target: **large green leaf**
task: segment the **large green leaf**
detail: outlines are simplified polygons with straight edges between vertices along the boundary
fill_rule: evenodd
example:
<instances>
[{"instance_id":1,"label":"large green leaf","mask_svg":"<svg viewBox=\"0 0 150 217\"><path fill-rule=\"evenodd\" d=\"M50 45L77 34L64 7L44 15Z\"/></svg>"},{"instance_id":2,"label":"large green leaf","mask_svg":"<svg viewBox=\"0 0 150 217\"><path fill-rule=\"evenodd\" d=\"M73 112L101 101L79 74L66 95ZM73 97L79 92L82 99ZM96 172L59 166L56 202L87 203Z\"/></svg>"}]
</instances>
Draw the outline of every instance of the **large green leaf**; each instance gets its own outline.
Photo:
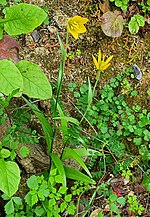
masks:
<instances>
[{"instance_id":1,"label":"large green leaf","mask_svg":"<svg viewBox=\"0 0 150 217\"><path fill-rule=\"evenodd\" d=\"M67 178L79 181L86 183L92 184L96 184L96 182L92 179L86 175L81 172L76 170L77 169L66 167L68 166L64 166L66 174L66 176Z\"/></svg>"},{"instance_id":2,"label":"large green leaf","mask_svg":"<svg viewBox=\"0 0 150 217\"><path fill-rule=\"evenodd\" d=\"M6 32L10 35L14 35L25 34L33 31L36 27L40 26L45 19L46 19L47 15L44 11L44 10L40 8L37 6L30 4L25 4L24 3L16 5L6 8L6 10L4 22L4 28Z\"/></svg>"},{"instance_id":3,"label":"large green leaf","mask_svg":"<svg viewBox=\"0 0 150 217\"><path fill-rule=\"evenodd\" d=\"M23 61L19 61L16 65L17 67L20 71L22 75L23 79L23 93L30 97L35 98L39 98L43 100L48 99L50 99L52 96L52 89L50 84L46 76L43 72L37 65L25 60L21 60Z\"/></svg>"},{"instance_id":4,"label":"large green leaf","mask_svg":"<svg viewBox=\"0 0 150 217\"><path fill-rule=\"evenodd\" d=\"M90 172L85 164L80 156L76 153L74 149L69 148L65 148L65 151L69 154L70 158L74 159L86 172L90 177L92 177L90 173Z\"/></svg>"},{"instance_id":5,"label":"large green leaf","mask_svg":"<svg viewBox=\"0 0 150 217\"><path fill-rule=\"evenodd\" d=\"M15 162L9 161L5 161L2 159L0 159L0 190L6 194L10 197L14 194L15 194L18 189L18 188L20 181L20 170L18 166Z\"/></svg>"},{"instance_id":6,"label":"large green leaf","mask_svg":"<svg viewBox=\"0 0 150 217\"><path fill-rule=\"evenodd\" d=\"M59 174L62 176L63 180L63 185L66 186L66 176L63 164L59 157L54 153L51 153L50 155L54 164L55 164L55 166L58 170Z\"/></svg>"},{"instance_id":7,"label":"large green leaf","mask_svg":"<svg viewBox=\"0 0 150 217\"><path fill-rule=\"evenodd\" d=\"M9 60L0 60L0 92L1 92L7 96L14 90L19 88L20 89L20 93L18 93L14 96L18 96L21 95L21 91L23 90L23 81L22 76L20 72L13 62L12 62Z\"/></svg>"}]
</instances>

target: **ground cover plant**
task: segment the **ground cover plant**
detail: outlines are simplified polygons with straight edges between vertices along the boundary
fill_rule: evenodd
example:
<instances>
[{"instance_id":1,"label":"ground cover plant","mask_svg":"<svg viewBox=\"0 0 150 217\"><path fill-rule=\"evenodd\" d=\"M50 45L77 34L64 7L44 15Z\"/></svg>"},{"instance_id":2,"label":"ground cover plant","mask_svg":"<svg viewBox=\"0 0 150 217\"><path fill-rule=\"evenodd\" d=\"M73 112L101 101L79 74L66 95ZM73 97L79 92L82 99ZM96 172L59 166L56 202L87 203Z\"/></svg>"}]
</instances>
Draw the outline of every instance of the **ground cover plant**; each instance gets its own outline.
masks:
<instances>
[{"instance_id":1,"label":"ground cover plant","mask_svg":"<svg viewBox=\"0 0 150 217\"><path fill-rule=\"evenodd\" d=\"M59 52L59 66L55 82L51 82L38 65L26 59L20 61L18 42L11 37L23 34L28 34L43 23L45 29L51 21L43 9L36 5L20 3L14 0L14 5L10 7L9 2L1 1L4 16L1 20L1 38L0 77L0 122L1 126L0 135L0 197L2 202L1 215L10 217L15 216L149 216L150 170L149 166L150 158L150 132L149 87L146 86L145 93L141 98L141 88L144 77L142 71L135 63L124 69L115 67L117 71L114 75L111 72L115 55L113 48L110 53L97 46L95 50L91 52L90 57L94 79L89 73L82 82L69 82L67 86L64 81L67 72L74 63L77 68L80 64L84 66L82 59L84 55L83 46L72 50L72 44L88 34L92 11L96 13L98 4L104 13L102 18L114 20L120 28L119 32L115 30L108 32L108 26L101 25L103 31L107 36L119 37L123 30L122 14L108 10L112 3L105 1L103 3L90 1L85 8L89 12L83 16L77 15L68 17L63 27L65 31L64 35L56 34ZM129 35L137 33L140 26L144 26L143 15L146 19L149 9L149 0L136 5L142 14L137 13L131 18L132 26L129 22ZM127 11L131 1L114 1L116 7L120 7L122 11ZM66 96L71 98L72 107L70 111L65 102ZM42 102L49 102L45 112L42 106ZM72 159L75 164L69 163L67 159ZM36 49L36 43L31 45ZM8 34L3 36L3 31ZM132 25L137 28L133 30ZM106 70L110 70L109 75ZM141 103L143 99L145 104Z\"/></svg>"}]
</instances>

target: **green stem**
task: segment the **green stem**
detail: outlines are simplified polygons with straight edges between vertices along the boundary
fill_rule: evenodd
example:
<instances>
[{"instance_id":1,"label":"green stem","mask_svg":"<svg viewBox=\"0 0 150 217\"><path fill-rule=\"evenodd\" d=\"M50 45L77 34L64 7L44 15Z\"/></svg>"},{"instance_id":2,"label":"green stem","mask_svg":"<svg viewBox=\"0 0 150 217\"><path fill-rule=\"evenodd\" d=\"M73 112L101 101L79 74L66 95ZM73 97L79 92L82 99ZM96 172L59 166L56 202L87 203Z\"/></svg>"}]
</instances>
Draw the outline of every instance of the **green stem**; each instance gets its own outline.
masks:
<instances>
[{"instance_id":1,"label":"green stem","mask_svg":"<svg viewBox=\"0 0 150 217\"><path fill-rule=\"evenodd\" d=\"M93 96L94 98L95 90L96 88L99 80L101 71L98 71L97 79L96 80L93 90Z\"/></svg>"},{"instance_id":2,"label":"green stem","mask_svg":"<svg viewBox=\"0 0 150 217\"><path fill-rule=\"evenodd\" d=\"M93 91L91 92L93 92L92 95L93 95L92 98L94 98L95 92L95 90L97 86L100 76L100 72L102 71L98 71L98 73L96 81L94 85ZM88 104L88 105L84 114L83 115L81 120L80 123L81 124L85 117L91 105L92 104Z\"/></svg>"},{"instance_id":3,"label":"green stem","mask_svg":"<svg viewBox=\"0 0 150 217\"><path fill-rule=\"evenodd\" d=\"M54 117L58 116L57 115L57 107L60 94L62 85L63 76L65 69L65 65L67 53L68 43L68 31L67 29L66 36L66 46L64 50L66 51L63 53L62 54L62 59L60 65L58 78L57 83L57 88L56 99L54 107ZM54 120L54 125L53 136L51 148L51 152L52 154L52 150L54 139L56 132L56 120Z\"/></svg>"}]
</instances>

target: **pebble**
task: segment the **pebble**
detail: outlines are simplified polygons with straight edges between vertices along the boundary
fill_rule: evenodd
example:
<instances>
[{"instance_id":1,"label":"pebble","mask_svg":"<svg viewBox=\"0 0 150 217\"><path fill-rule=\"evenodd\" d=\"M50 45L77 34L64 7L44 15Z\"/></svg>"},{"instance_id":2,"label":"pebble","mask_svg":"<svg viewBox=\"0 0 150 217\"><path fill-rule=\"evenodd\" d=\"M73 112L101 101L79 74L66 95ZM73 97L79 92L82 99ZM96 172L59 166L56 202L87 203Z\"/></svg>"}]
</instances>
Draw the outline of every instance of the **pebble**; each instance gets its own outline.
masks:
<instances>
[{"instance_id":1,"label":"pebble","mask_svg":"<svg viewBox=\"0 0 150 217\"><path fill-rule=\"evenodd\" d=\"M135 64L132 65L133 72L135 76L136 79L140 81L142 78L142 73L140 68Z\"/></svg>"}]
</instances>

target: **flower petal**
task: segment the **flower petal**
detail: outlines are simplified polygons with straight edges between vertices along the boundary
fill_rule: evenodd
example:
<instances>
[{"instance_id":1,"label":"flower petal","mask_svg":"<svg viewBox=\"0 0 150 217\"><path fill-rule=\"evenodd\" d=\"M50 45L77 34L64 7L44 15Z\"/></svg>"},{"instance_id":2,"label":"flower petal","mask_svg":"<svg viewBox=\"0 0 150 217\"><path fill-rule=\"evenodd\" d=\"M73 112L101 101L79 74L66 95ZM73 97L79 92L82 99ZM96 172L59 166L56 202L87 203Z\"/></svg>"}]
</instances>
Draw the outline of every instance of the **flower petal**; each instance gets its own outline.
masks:
<instances>
[{"instance_id":1,"label":"flower petal","mask_svg":"<svg viewBox=\"0 0 150 217\"><path fill-rule=\"evenodd\" d=\"M111 60L113 57L113 55L109 57L105 62L105 64L108 64Z\"/></svg>"},{"instance_id":2,"label":"flower petal","mask_svg":"<svg viewBox=\"0 0 150 217\"><path fill-rule=\"evenodd\" d=\"M95 55L92 55L94 64L96 67L98 71L99 69L99 65L95 57L93 56Z\"/></svg>"},{"instance_id":3,"label":"flower petal","mask_svg":"<svg viewBox=\"0 0 150 217\"><path fill-rule=\"evenodd\" d=\"M84 18L80 16L75 16L73 17L74 21L75 21L80 24L85 24L89 21L88 20L87 18Z\"/></svg>"},{"instance_id":4,"label":"flower petal","mask_svg":"<svg viewBox=\"0 0 150 217\"><path fill-rule=\"evenodd\" d=\"M101 70L103 70L107 69L110 65L110 63L106 64L105 64L101 66Z\"/></svg>"},{"instance_id":5,"label":"flower petal","mask_svg":"<svg viewBox=\"0 0 150 217\"><path fill-rule=\"evenodd\" d=\"M72 30L69 25L69 23L67 26L68 30L75 39L78 39L78 32L74 30Z\"/></svg>"},{"instance_id":6,"label":"flower petal","mask_svg":"<svg viewBox=\"0 0 150 217\"><path fill-rule=\"evenodd\" d=\"M80 24L79 25L79 29L75 30L79 33L83 33L86 32L86 29L84 25Z\"/></svg>"},{"instance_id":7,"label":"flower petal","mask_svg":"<svg viewBox=\"0 0 150 217\"><path fill-rule=\"evenodd\" d=\"M99 50L98 57L98 63L100 66L101 58L101 50Z\"/></svg>"}]
</instances>

